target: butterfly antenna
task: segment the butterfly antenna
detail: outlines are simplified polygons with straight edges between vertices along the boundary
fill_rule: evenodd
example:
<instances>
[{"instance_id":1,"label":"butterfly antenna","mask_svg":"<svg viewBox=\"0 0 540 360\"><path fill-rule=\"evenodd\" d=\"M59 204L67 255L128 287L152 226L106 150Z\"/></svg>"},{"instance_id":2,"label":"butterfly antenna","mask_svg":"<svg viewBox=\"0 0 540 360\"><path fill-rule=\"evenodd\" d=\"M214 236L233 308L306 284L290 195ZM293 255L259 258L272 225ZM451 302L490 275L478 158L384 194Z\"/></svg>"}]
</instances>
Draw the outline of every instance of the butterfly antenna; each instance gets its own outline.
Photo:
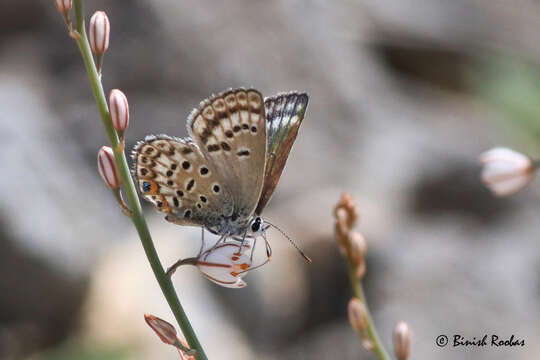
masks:
<instances>
[{"instance_id":1,"label":"butterfly antenna","mask_svg":"<svg viewBox=\"0 0 540 360\"><path fill-rule=\"evenodd\" d=\"M310 265L312 262L312 261L300 248L295 242L295 241L288 236L285 232L275 225L264 219L264 221L268 224L273 227L281 233L285 238L289 240L289 241L300 254Z\"/></svg>"}]
</instances>

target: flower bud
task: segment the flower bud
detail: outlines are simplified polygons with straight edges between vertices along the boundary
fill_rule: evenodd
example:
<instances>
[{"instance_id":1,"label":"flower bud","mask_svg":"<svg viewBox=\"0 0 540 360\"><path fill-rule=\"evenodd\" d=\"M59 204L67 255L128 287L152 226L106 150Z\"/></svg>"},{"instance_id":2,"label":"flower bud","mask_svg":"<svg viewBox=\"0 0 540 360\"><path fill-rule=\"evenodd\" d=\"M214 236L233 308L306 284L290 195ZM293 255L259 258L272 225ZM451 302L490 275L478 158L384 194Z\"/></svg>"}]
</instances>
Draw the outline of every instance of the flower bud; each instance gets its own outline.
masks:
<instances>
[{"instance_id":1,"label":"flower bud","mask_svg":"<svg viewBox=\"0 0 540 360\"><path fill-rule=\"evenodd\" d=\"M343 193L340 198L338 203L334 209L334 217L339 218L338 210L343 208L346 212L346 222L348 228L352 228L355 224L359 217L358 211L354 200L352 196L347 193Z\"/></svg>"},{"instance_id":2,"label":"flower bud","mask_svg":"<svg viewBox=\"0 0 540 360\"><path fill-rule=\"evenodd\" d=\"M101 176L106 184L111 190L115 190L119 188L122 182L117 169L113 151L110 147L104 146L99 150L97 159L98 165L98 170Z\"/></svg>"},{"instance_id":3,"label":"flower bud","mask_svg":"<svg viewBox=\"0 0 540 360\"><path fill-rule=\"evenodd\" d=\"M164 320L157 317L149 314L145 314L144 317L146 322L164 343L175 346L178 340L177 338L177 334L176 330L173 325Z\"/></svg>"},{"instance_id":4,"label":"flower bud","mask_svg":"<svg viewBox=\"0 0 540 360\"><path fill-rule=\"evenodd\" d=\"M394 330L393 337L394 349L396 356L398 360L407 360L410 354L411 343L412 333L407 323L402 321L396 325Z\"/></svg>"},{"instance_id":5,"label":"flower bud","mask_svg":"<svg viewBox=\"0 0 540 360\"><path fill-rule=\"evenodd\" d=\"M364 276L366 272L366 265L365 261L361 261L356 267L354 276L358 279L361 280Z\"/></svg>"},{"instance_id":6,"label":"flower bud","mask_svg":"<svg viewBox=\"0 0 540 360\"><path fill-rule=\"evenodd\" d=\"M369 351L373 351L375 348L375 346L372 340L367 336L362 336L361 339L361 344L365 349Z\"/></svg>"},{"instance_id":7,"label":"flower bud","mask_svg":"<svg viewBox=\"0 0 540 360\"><path fill-rule=\"evenodd\" d=\"M55 0L55 4L59 12L65 15L72 7L72 0Z\"/></svg>"},{"instance_id":8,"label":"flower bud","mask_svg":"<svg viewBox=\"0 0 540 360\"><path fill-rule=\"evenodd\" d=\"M348 307L348 313L349 321L354 330L358 332L362 332L366 327L366 308L363 302L356 298L352 298L349 302Z\"/></svg>"},{"instance_id":9,"label":"flower bud","mask_svg":"<svg viewBox=\"0 0 540 360\"><path fill-rule=\"evenodd\" d=\"M367 251L367 245L365 240L363 236L358 232L354 231L349 235L350 247L350 257L353 264L357 265L364 261L364 258Z\"/></svg>"},{"instance_id":10,"label":"flower bud","mask_svg":"<svg viewBox=\"0 0 540 360\"><path fill-rule=\"evenodd\" d=\"M497 196L508 196L518 191L527 185L532 179L534 172L534 168L530 158L522 154L507 148L495 148L481 154L480 161L483 166L481 176L482 182Z\"/></svg>"},{"instance_id":11,"label":"flower bud","mask_svg":"<svg viewBox=\"0 0 540 360\"><path fill-rule=\"evenodd\" d=\"M123 92L117 89L110 90L109 99L109 109L112 123L115 129L121 134L127 127L129 123L129 106L126 97Z\"/></svg>"},{"instance_id":12,"label":"flower bud","mask_svg":"<svg viewBox=\"0 0 540 360\"><path fill-rule=\"evenodd\" d=\"M90 20L89 31L89 38L91 49L94 54L100 55L104 54L107 49L109 45L109 41L110 25L108 17L104 11L98 11L93 14Z\"/></svg>"},{"instance_id":13,"label":"flower bud","mask_svg":"<svg viewBox=\"0 0 540 360\"><path fill-rule=\"evenodd\" d=\"M251 261L248 256L241 252L240 244L232 243L224 243L203 253L196 262L195 264L205 277L217 284L225 287L234 288L241 288L247 285L241 278L245 276L246 272L251 266ZM245 245L244 249L249 247Z\"/></svg>"}]
</instances>

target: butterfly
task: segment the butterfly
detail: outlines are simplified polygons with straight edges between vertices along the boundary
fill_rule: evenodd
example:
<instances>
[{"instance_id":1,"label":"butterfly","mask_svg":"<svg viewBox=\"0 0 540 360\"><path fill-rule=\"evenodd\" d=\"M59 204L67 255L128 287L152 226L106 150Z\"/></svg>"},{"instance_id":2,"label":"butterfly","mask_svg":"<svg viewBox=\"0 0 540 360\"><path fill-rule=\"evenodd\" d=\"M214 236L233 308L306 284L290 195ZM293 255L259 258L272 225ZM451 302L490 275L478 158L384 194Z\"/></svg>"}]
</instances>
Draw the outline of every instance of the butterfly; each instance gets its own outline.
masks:
<instances>
[{"instance_id":1,"label":"butterfly","mask_svg":"<svg viewBox=\"0 0 540 360\"><path fill-rule=\"evenodd\" d=\"M193 110L186 121L189 137L183 138L170 137L166 135L148 136L134 147L133 154L134 164L133 173L140 193L160 211L166 214L165 220L179 225L198 226L220 236L220 241L229 238L241 241L264 234L267 227L261 216L277 185L305 114L308 98L307 93L289 92L264 99L258 90L239 88L224 91L201 102L199 107ZM267 255L269 255L269 246L264 235L267 246Z\"/></svg>"}]
</instances>

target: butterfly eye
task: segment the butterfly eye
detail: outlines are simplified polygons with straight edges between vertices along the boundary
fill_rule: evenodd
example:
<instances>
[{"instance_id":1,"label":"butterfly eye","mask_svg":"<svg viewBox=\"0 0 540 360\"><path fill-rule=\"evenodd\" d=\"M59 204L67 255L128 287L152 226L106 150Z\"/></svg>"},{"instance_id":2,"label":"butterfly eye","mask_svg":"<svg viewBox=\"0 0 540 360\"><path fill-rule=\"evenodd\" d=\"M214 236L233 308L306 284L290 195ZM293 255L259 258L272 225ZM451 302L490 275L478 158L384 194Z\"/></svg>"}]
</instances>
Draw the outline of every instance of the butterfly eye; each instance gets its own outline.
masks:
<instances>
[{"instance_id":1,"label":"butterfly eye","mask_svg":"<svg viewBox=\"0 0 540 360\"><path fill-rule=\"evenodd\" d=\"M262 218L258 217L256 217L251 223L250 228L253 233L257 233L261 231L263 228L263 223Z\"/></svg>"}]
</instances>

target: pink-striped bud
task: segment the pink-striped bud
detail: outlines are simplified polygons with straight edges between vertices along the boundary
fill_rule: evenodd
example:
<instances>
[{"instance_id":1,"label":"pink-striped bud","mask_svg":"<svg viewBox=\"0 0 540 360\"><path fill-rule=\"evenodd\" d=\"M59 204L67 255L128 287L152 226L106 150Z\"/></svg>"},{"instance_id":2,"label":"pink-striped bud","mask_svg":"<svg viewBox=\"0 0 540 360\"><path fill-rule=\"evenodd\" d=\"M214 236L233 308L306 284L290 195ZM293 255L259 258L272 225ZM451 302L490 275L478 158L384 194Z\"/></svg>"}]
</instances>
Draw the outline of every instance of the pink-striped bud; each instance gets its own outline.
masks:
<instances>
[{"instance_id":1,"label":"pink-striped bud","mask_svg":"<svg viewBox=\"0 0 540 360\"><path fill-rule=\"evenodd\" d=\"M206 278L219 285L231 288L241 288L247 285L241 278L248 272L246 272L251 266L251 258L239 250L241 250L240 244L232 243L224 243L214 248L208 250L201 255L195 264ZM244 244L244 249L250 247Z\"/></svg>"},{"instance_id":2,"label":"pink-striped bud","mask_svg":"<svg viewBox=\"0 0 540 360\"><path fill-rule=\"evenodd\" d=\"M72 0L55 0L55 4L57 8L60 13L65 14L72 8Z\"/></svg>"},{"instance_id":3,"label":"pink-striped bud","mask_svg":"<svg viewBox=\"0 0 540 360\"><path fill-rule=\"evenodd\" d=\"M124 93L118 89L114 89L110 91L109 98L109 107L111 119L113 125L115 129L121 133L126 129L129 123L129 107L127 99Z\"/></svg>"},{"instance_id":4,"label":"pink-striped bud","mask_svg":"<svg viewBox=\"0 0 540 360\"><path fill-rule=\"evenodd\" d=\"M145 314L144 317L146 322L150 327L164 343L175 346L178 340L177 338L177 334L176 330L173 325L162 319L150 314Z\"/></svg>"},{"instance_id":5,"label":"pink-striped bud","mask_svg":"<svg viewBox=\"0 0 540 360\"><path fill-rule=\"evenodd\" d=\"M111 190L115 190L119 188L122 182L117 169L113 151L110 147L104 146L99 150L97 159L98 165L98 170L101 176L106 184Z\"/></svg>"},{"instance_id":6,"label":"pink-striped bud","mask_svg":"<svg viewBox=\"0 0 540 360\"><path fill-rule=\"evenodd\" d=\"M110 23L108 17L104 11L98 11L93 14L90 20L89 31L89 38L91 49L94 54L100 55L104 54L107 49L109 45Z\"/></svg>"}]
</instances>

